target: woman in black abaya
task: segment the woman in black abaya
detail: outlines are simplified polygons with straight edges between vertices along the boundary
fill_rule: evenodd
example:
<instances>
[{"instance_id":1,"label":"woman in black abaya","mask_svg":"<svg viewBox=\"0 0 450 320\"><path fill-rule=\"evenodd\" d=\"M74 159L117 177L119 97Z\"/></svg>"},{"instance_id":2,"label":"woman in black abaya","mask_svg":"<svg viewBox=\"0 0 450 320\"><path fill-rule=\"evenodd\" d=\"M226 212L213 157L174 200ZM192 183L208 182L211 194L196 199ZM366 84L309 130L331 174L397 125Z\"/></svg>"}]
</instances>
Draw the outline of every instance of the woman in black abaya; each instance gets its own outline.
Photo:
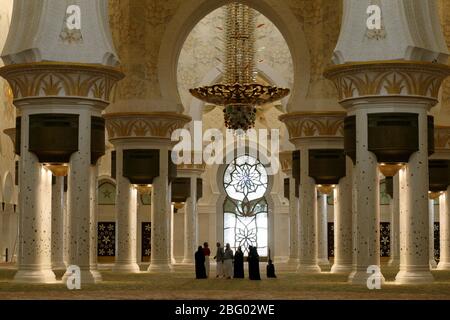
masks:
<instances>
[{"instance_id":1,"label":"woman in black abaya","mask_svg":"<svg viewBox=\"0 0 450 320\"><path fill-rule=\"evenodd\" d=\"M261 280L260 276L259 261L259 256L257 252L257 248L250 245L249 250L248 260L249 268L249 276L250 280Z\"/></svg>"},{"instance_id":2,"label":"woman in black abaya","mask_svg":"<svg viewBox=\"0 0 450 320\"><path fill-rule=\"evenodd\" d=\"M244 278L244 258L243 253L240 246L237 249L236 253L235 251L234 262L234 278Z\"/></svg>"},{"instance_id":3,"label":"woman in black abaya","mask_svg":"<svg viewBox=\"0 0 450 320\"><path fill-rule=\"evenodd\" d=\"M205 257L202 246L200 246L199 245L198 250L195 254L195 264L196 278L199 279L205 279L207 278L206 274L205 261Z\"/></svg>"}]
</instances>

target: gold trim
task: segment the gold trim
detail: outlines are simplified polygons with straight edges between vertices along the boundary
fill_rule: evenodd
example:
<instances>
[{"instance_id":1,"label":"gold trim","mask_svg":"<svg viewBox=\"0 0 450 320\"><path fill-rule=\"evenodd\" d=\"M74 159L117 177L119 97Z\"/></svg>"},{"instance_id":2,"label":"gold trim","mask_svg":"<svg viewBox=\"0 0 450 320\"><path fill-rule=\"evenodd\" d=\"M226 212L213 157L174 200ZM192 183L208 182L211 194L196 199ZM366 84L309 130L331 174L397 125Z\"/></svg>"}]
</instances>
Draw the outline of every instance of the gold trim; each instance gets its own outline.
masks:
<instances>
[{"instance_id":1,"label":"gold trim","mask_svg":"<svg viewBox=\"0 0 450 320\"><path fill-rule=\"evenodd\" d=\"M103 115L106 121L106 126L109 138L111 140L127 138L157 138L170 139L172 132L183 127L193 119L189 116L171 112L150 112L148 113L112 113Z\"/></svg>"},{"instance_id":2,"label":"gold trim","mask_svg":"<svg viewBox=\"0 0 450 320\"><path fill-rule=\"evenodd\" d=\"M362 97L383 96L406 96L423 97L429 99L433 99L437 104L437 99L442 82L446 77L450 75L450 66L442 64L420 61L389 60L391 61L378 61L358 62L336 65L328 68L324 73L325 77L333 81L337 89L340 101Z\"/></svg>"},{"instance_id":3,"label":"gold trim","mask_svg":"<svg viewBox=\"0 0 450 320\"><path fill-rule=\"evenodd\" d=\"M174 118L181 119L183 118L189 121L193 121L191 117L186 115L173 112L135 112L137 113L129 112L121 112L117 113L108 113L101 115L107 120L116 118L133 117L157 117Z\"/></svg>"},{"instance_id":4,"label":"gold trim","mask_svg":"<svg viewBox=\"0 0 450 320\"><path fill-rule=\"evenodd\" d=\"M73 69L81 70L83 69L90 70L95 70L101 72L108 72L112 74L120 74L122 78L125 76L121 68L106 65L85 63L69 62L46 61L44 62L35 62L14 64L6 65L0 68L0 73L5 72L20 71L24 69L43 69L57 67L74 70Z\"/></svg>"},{"instance_id":5,"label":"gold trim","mask_svg":"<svg viewBox=\"0 0 450 320\"><path fill-rule=\"evenodd\" d=\"M329 73L338 72L348 69L352 68L373 66L374 67L399 66L398 65L415 67L420 66L429 66L435 69L446 69L450 71L450 66L445 64L428 62L426 61L402 60L371 60L373 61L350 62L343 64L333 65L324 70L324 76L327 77Z\"/></svg>"},{"instance_id":6,"label":"gold trim","mask_svg":"<svg viewBox=\"0 0 450 320\"><path fill-rule=\"evenodd\" d=\"M304 112L298 112L294 113L290 113L279 116L280 121L284 122L288 130L291 141L301 138L322 137L335 137L342 138L344 134L344 120L346 116L346 112L322 112L318 113Z\"/></svg>"},{"instance_id":7,"label":"gold trim","mask_svg":"<svg viewBox=\"0 0 450 320\"><path fill-rule=\"evenodd\" d=\"M66 62L33 62L35 63L13 64L0 68L0 76L4 77L9 83L14 95L14 101L26 98L47 97L62 97L60 98L74 97L91 98L105 101L109 101L111 93L115 84L125 76L123 72L118 68L96 64L87 64Z\"/></svg>"}]
</instances>

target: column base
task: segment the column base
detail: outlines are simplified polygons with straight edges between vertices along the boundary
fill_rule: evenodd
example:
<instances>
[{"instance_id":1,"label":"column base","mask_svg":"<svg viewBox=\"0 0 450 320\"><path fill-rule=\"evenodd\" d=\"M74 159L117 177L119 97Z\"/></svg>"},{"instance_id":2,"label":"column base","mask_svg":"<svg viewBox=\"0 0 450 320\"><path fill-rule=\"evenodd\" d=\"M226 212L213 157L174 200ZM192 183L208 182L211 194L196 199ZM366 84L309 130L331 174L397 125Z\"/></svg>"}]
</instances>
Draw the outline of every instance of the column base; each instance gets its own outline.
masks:
<instances>
[{"instance_id":1,"label":"column base","mask_svg":"<svg viewBox=\"0 0 450 320\"><path fill-rule=\"evenodd\" d=\"M65 270L67 269L67 265L62 261L58 262L52 263L52 270Z\"/></svg>"},{"instance_id":2,"label":"column base","mask_svg":"<svg viewBox=\"0 0 450 320\"><path fill-rule=\"evenodd\" d=\"M149 267L148 268L147 272L152 273L169 273L173 271L171 265L167 263L161 264L159 264L151 263Z\"/></svg>"},{"instance_id":3,"label":"column base","mask_svg":"<svg viewBox=\"0 0 450 320\"><path fill-rule=\"evenodd\" d=\"M323 267L328 268L330 265L330 263L328 259L324 258L319 258L317 262L317 263L321 268Z\"/></svg>"},{"instance_id":4,"label":"column base","mask_svg":"<svg viewBox=\"0 0 450 320\"><path fill-rule=\"evenodd\" d=\"M353 268L352 265L352 264L347 265L341 264L333 264L333 265L331 268L330 273L351 274Z\"/></svg>"},{"instance_id":5,"label":"column base","mask_svg":"<svg viewBox=\"0 0 450 320\"><path fill-rule=\"evenodd\" d=\"M321 269L318 264L314 265L305 265L299 264L297 268L297 273L305 274L314 273L320 273L321 271Z\"/></svg>"},{"instance_id":6,"label":"column base","mask_svg":"<svg viewBox=\"0 0 450 320\"><path fill-rule=\"evenodd\" d=\"M196 262L191 258L184 258L181 263L181 264L186 265L192 265Z\"/></svg>"},{"instance_id":7,"label":"column base","mask_svg":"<svg viewBox=\"0 0 450 320\"><path fill-rule=\"evenodd\" d=\"M136 263L115 263L113 268L112 271L118 273L139 273L140 271L139 265Z\"/></svg>"},{"instance_id":8,"label":"column base","mask_svg":"<svg viewBox=\"0 0 450 320\"><path fill-rule=\"evenodd\" d=\"M399 258L397 259L391 259L389 260L387 265L391 267L399 267L400 265L400 260Z\"/></svg>"},{"instance_id":9,"label":"column base","mask_svg":"<svg viewBox=\"0 0 450 320\"><path fill-rule=\"evenodd\" d=\"M431 259L429 265L430 263L430 269L436 269L437 267L437 263L435 259Z\"/></svg>"},{"instance_id":10,"label":"column base","mask_svg":"<svg viewBox=\"0 0 450 320\"><path fill-rule=\"evenodd\" d=\"M39 284L53 284L58 282L54 273L52 270L18 270L14 277L13 282L16 283Z\"/></svg>"},{"instance_id":11,"label":"column base","mask_svg":"<svg viewBox=\"0 0 450 320\"><path fill-rule=\"evenodd\" d=\"M85 284L95 284L101 282L102 280L101 273L96 270L80 270L81 275L80 277L81 287ZM73 274L67 272L63 275L62 280L62 282L66 284L68 277Z\"/></svg>"},{"instance_id":12,"label":"column base","mask_svg":"<svg viewBox=\"0 0 450 320\"><path fill-rule=\"evenodd\" d=\"M437 266L437 270L448 270L446 271L450 270L450 262L439 262L439 264Z\"/></svg>"},{"instance_id":13,"label":"column base","mask_svg":"<svg viewBox=\"0 0 450 320\"><path fill-rule=\"evenodd\" d=\"M349 274L348 282L353 285L360 285L367 286L367 281L372 275L373 277L373 273L368 273L365 271L352 271L350 275ZM378 279L382 282L380 283L384 285L385 279L381 272L380 272L375 279Z\"/></svg>"},{"instance_id":14,"label":"column base","mask_svg":"<svg viewBox=\"0 0 450 320\"><path fill-rule=\"evenodd\" d=\"M406 285L427 284L432 283L434 282L434 278L430 271L399 271L399 272L396 276L395 280L395 284Z\"/></svg>"},{"instance_id":15,"label":"column base","mask_svg":"<svg viewBox=\"0 0 450 320\"><path fill-rule=\"evenodd\" d=\"M299 262L299 259L297 258L292 258L290 256L287 262L288 265L293 266L298 266Z\"/></svg>"}]
</instances>

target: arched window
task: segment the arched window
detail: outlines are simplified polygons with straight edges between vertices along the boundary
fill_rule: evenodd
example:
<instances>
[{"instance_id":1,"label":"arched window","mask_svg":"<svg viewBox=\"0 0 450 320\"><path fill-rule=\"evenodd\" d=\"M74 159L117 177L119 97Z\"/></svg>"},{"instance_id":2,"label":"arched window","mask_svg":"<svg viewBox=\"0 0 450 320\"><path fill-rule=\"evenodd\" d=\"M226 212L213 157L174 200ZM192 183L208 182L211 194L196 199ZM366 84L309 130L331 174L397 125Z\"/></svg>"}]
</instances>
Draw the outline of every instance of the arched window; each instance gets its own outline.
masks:
<instances>
[{"instance_id":1,"label":"arched window","mask_svg":"<svg viewBox=\"0 0 450 320\"><path fill-rule=\"evenodd\" d=\"M226 168L223 181L227 196L224 203L224 243L229 243L234 251L239 245L245 254L248 254L248 246L256 246L260 256L267 256L268 252L268 204L265 196L268 186L268 176L266 170L259 160L248 155L238 157Z\"/></svg>"},{"instance_id":2,"label":"arched window","mask_svg":"<svg viewBox=\"0 0 450 320\"><path fill-rule=\"evenodd\" d=\"M105 181L100 181L98 191L98 204L101 205L115 205L116 190L116 186L111 182L107 180L103 180Z\"/></svg>"}]
</instances>

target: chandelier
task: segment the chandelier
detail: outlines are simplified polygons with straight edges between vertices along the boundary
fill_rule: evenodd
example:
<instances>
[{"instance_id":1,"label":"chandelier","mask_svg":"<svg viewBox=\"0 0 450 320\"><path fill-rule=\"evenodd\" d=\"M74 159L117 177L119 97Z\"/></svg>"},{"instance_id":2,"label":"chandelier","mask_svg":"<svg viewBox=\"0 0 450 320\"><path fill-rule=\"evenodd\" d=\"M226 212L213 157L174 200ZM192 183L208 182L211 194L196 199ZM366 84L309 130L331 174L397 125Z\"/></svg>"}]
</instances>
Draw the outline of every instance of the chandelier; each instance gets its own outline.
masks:
<instances>
[{"instance_id":1,"label":"chandelier","mask_svg":"<svg viewBox=\"0 0 450 320\"><path fill-rule=\"evenodd\" d=\"M256 84L255 44L255 35L256 29L255 12L249 7L243 4L237 3L233 3L226 6L225 47L225 60L224 64L225 70L223 80L224 83L190 89L190 93L195 97L207 103L224 106L224 114L225 126L229 129L247 131L255 126L257 107L263 105L277 101L287 96L291 90L287 89Z\"/></svg>"}]
</instances>

